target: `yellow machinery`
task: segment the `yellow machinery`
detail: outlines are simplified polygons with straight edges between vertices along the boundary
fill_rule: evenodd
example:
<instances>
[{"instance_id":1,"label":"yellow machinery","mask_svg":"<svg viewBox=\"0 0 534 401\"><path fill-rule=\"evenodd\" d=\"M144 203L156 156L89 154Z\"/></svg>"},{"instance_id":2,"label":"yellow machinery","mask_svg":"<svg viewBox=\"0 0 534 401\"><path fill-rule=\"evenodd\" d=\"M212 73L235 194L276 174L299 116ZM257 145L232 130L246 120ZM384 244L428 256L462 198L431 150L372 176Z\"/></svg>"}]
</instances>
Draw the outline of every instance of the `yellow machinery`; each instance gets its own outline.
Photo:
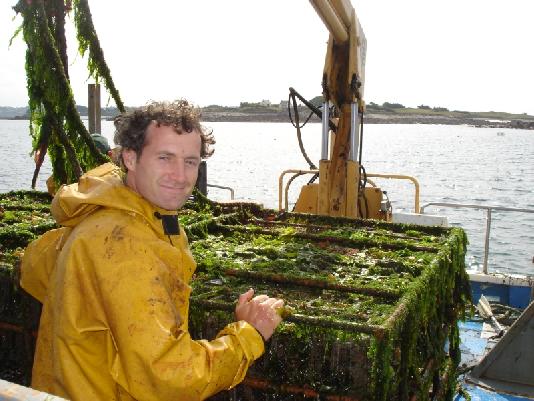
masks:
<instances>
[{"instance_id":1,"label":"yellow machinery","mask_svg":"<svg viewBox=\"0 0 534 401\"><path fill-rule=\"evenodd\" d=\"M309 0L330 32L323 75L323 95L321 159L318 167L319 182L306 185L302 189L295 206L295 212L356 218L360 217L390 220L390 211L383 201L382 191L375 187L366 187L361 178L361 155L359 139L360 125L360 118L365 108L363 97L365 74L366 39L350 0ZM332 127L335 135L329 134ZM360 162L356 159L360 153ZM331 105L333 112L330 116Z\"/></svg>"}]
</instances>

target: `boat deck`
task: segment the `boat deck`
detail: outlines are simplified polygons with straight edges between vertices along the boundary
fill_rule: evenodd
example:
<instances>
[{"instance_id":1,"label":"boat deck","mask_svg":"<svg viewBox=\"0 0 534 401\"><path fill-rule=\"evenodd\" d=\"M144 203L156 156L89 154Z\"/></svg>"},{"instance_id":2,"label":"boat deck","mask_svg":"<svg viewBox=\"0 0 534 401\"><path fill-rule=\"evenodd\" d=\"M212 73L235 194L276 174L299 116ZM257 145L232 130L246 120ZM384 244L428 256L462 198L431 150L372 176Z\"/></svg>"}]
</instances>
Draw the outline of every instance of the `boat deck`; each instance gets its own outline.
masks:
<instances>
[{"instance_id":1,"label":"boat deck","mask_svg":"<svg viewBox=\"0 0 534 401\"><path fill-rule=\"evenodd\" d=\"M460 335L461 343L460 347L462 355L460 366L466 370L478 363L484 354L494 345L495 341L491 338L495 333L488 324L485 324L480 318L473 318L473 319L459 323ZM531 398L491 391L467 382L465 378L461 378L460 383L466 393L469 394L471 401L518 401L531 400ZM453 401L467 401L463 394L458 394Z\"/></svg>"}]
</instances>

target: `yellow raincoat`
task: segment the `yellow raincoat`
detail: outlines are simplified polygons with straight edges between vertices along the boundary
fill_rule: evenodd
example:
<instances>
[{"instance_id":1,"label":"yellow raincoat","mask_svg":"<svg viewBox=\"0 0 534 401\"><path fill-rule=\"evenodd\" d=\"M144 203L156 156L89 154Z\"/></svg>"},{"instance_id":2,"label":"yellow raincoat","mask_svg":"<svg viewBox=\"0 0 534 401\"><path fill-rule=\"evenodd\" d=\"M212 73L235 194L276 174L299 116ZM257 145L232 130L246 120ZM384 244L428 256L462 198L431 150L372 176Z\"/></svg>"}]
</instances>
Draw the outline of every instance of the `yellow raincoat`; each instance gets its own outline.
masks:
<instances>
[{"instance_id":1,"label":"yellow raincoat","mask_svg":"<svg viewBox=\"0 0 534 401\"><path fill-rule=\"evenodd\" d=\"M106 164L84 175L78 184L61 187L52 204L52 213L62 228L48 232L28 246L22 262L21 285L43 303L43 307L33 371L32 387L73 400L171 400L175 401L202 400L219 391L236 385L243 379L250 364L264 352L263 338L251 325L243 321L227 325L214 341L192 340L188 332L189 282L196 266L189 249L185 233L180 228L180 235L165 236L161 220L154 215L170 213L154 206L124 185L118 169L111 164Z\"/></svg>"}]
</instances>

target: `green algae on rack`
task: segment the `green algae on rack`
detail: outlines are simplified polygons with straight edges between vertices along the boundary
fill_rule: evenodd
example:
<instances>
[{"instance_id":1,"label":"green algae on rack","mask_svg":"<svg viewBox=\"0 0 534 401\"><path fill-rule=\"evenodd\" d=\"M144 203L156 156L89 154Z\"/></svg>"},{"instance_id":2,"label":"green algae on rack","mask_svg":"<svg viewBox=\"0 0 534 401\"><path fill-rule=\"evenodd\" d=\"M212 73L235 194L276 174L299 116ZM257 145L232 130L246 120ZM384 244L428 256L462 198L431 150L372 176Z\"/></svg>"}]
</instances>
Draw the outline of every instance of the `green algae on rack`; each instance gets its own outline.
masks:
<instances>
[{"instance_id":1,"label":"green algae on rack","mask_svg":"<svg viewBox=\"0 0 534 401\"><path fill-rule=\"evenodd\" d=\"M409 399L412 395L425 400L432 391L442 399L451 399L454 389L454 372L459 360L459 347L457 323L469 301L469 283L464 267L466 235L460 228L421 227L364 220L354 220L276 212L253 208L245 203L216 213L230 213L240 221L223 223L203 217L205 231L199 236L192 233L192 250L198 263L191 301L191 331L193 335L214 334L223 324L232 320L232 312L237 295L250 287L285 299L289 306L286 319L269 343L266 355L250 369L248 384L269 382L269 388L286 388L288 395L277 394L276 399L291 399L309 390L323 397L344 397L363 400Z\"/></svg>"},{"instance_id":2,"label":"green algae on rack","mask_svg":"<svg viewBox=\"0 0 534 401\"><path fill-rule=\"evenodd\" d=\"M0 337L1 341L0 350L0 378L25 385L30 384L35 338L40 312L40 304L34 299L19 288L17 279L18 275L18 263L27 244L40 235L57 226L49 213L51 197L46 193L34 191L14 191L0 194Z\"/></svg>"}]
</instances>

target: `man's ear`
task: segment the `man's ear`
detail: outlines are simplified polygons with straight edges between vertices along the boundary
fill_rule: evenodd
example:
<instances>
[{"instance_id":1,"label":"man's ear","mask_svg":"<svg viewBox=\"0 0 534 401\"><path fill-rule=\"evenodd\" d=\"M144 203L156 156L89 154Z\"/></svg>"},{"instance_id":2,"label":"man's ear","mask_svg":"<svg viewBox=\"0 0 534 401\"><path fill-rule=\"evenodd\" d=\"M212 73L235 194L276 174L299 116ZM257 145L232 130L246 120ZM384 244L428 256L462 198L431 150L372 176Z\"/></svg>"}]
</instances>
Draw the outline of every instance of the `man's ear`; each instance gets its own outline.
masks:
<instances>
[{"instance_id":1,"label":"man's ear","mask_svg":"<svg viewBox=\"0 0 534 401\"><path fill-rule=\"evenodd\" d=\"M131 149L123 149L122 154L123 163L128 171L135 171L135 168L137 159L137 155L135 151Z\"/></svg>"}]
</instances>

